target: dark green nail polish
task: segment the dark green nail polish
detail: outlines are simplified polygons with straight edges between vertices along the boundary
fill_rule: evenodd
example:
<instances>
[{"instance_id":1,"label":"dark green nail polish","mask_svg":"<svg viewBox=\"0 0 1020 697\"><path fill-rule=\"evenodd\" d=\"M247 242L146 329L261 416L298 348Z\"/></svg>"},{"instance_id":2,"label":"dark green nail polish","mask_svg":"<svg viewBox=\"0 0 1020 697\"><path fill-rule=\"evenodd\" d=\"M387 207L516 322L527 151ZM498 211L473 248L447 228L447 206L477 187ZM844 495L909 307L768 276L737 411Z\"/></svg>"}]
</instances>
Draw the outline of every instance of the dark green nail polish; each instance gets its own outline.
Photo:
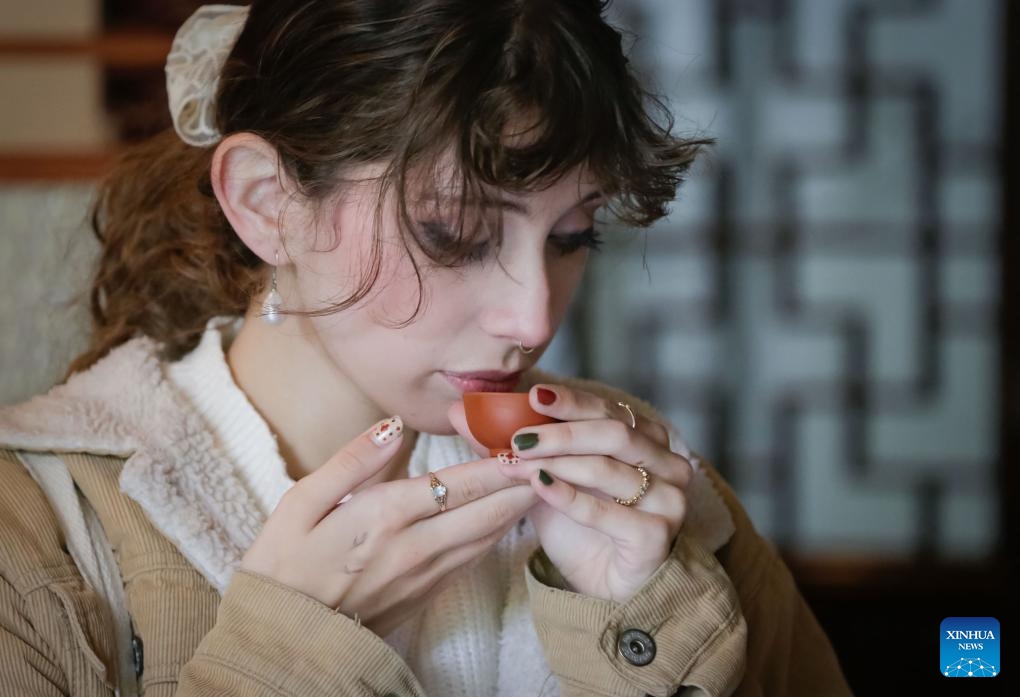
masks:
<instances>
[{"instance_id":1,"label":"dark green nail polish","mask_svg":"<svg viewBox=\"0 0 1020 697\"><path fill-rule=\"evenodd\" d=\"M539 473L539 478L541 482L545 485L549 485L553 484L553 480L551 476L546 472L540 468Z\"/></svg>"},{"instance_id":2,"label":"dark green nail polish","mask_svg":"<svg viewBox=\"0 0 1020 697\"><path fill-rule=\"evenodd\" d=\"M522 433L514 437L514 444L518 450L524 450L529 449L537 445L539 438L537 433Z\"/></svg>"}]
</instances>

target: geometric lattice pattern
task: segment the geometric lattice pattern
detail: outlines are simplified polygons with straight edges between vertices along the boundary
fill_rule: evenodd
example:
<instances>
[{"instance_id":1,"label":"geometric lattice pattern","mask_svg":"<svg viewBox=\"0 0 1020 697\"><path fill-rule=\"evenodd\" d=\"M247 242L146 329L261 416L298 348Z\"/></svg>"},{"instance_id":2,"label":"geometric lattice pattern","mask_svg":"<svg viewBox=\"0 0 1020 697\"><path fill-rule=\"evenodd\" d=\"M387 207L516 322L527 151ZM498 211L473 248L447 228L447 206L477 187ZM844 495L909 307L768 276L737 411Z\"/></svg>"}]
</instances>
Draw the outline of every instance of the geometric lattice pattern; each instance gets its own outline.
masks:
<instances>
[{"instance_id":1,"label":"geometric lattice pattern","mask_svg":"<svg viewBox=\"0 0 1020 697\"><path fill-rule=\"evenodd\" d=\"M580 362L559 362L556 368L599 377L631 389L662 407L694 447L711 458L736 487L758 528L786 549L807 552L854 552L978 558L997 544L996 447L998 185L998 3L972 0L866 2L862 0L636 0L614 4L620 23L634 30L633 57L670 99L681 134L715 136L719 143L685 184L669 218L647 232L621 231L594 262L573 314L573 331L549 362L572 346L582 350Z\"/></svg>"}]
</instances>

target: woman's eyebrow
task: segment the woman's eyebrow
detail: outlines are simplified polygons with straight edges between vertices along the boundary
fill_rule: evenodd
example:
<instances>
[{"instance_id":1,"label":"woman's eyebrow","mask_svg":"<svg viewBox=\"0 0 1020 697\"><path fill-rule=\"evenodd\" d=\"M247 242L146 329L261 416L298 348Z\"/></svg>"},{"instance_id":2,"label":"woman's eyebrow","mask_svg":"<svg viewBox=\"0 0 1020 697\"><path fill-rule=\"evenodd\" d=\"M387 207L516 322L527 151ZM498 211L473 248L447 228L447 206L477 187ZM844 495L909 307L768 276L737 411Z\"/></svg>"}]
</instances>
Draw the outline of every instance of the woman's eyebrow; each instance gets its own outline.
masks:
<instances>
[{"instance_id":1,"label":"woman's eyebrow","mask_svg":"<svg viewBox=\"0 0 1020 697\"><path fill-rule=\"evenodd\" d=\"M531 215L530 209L524 204L514 201L506 199L500 199L496 200L490 200L482 202L483 207L488 208L497 207L503 210L509 210L527 216ZM432 195L423 199L424 202L444 204L459 203L455 198L438 195ZM603 196L602 190L593 190L581 198L573 207L595 200ZM466 206L479 205L479 202L475 199L470 199L464 202Z\"/></svg>"}]
</instances>

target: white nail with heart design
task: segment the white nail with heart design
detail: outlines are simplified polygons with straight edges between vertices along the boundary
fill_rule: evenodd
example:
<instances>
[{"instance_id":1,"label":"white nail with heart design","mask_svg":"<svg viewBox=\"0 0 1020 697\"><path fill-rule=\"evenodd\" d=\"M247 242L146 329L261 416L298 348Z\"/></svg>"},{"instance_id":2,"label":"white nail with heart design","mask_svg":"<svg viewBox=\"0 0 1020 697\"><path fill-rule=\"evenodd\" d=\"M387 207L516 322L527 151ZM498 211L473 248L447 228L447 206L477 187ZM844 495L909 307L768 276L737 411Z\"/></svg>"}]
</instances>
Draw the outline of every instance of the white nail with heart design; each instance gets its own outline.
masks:
<instances>
[{"instance_id":1,"label":"white nail with heart design","mask_svg":"<svg viewBox=\"0 0 1020 697\"><path fill-rule=\"evenodd\" d=\"M497 458L500 463L504 465L515 465L519 463L520 459L517 455L510 452L500 452L497 454Z\"/></svg>"},{"instance_id":2,"label":"white nail with heart design","mask_svg":"<svg viewBox=\"0 0 1020 697\"><path fill-rule=\"evenodd\" d=\"M378 447L382 447L399 437L403 430L403 426L402 421L398 415L378 422L372 429L370 437Z\"/></svg>"}]
</instances>

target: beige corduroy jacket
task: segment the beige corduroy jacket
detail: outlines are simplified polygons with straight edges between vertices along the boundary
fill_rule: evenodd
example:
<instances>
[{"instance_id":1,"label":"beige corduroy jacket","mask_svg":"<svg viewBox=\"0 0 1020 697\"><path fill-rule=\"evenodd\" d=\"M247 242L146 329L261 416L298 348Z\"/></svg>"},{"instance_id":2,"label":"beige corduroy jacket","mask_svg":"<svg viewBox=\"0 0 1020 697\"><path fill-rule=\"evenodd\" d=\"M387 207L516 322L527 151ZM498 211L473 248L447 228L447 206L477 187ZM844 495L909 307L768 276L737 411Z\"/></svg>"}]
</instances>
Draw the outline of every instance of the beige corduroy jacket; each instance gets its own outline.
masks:
<instances>
[{"instance_id":1,"label":"beige corduroy jacket","mask_svg":"<svg viewBox=\"0 0 1020 697\"><path fill-rule=\"evenodd\" d=\"M834 697L851 694L830 644L774 549L757 534L730 487L707 462L701 464L732 517L736 532L715 554L681 533L671 555L643 588L625 604L604 601L563 590L556 572L539 548L524 569L535 628L563 696L777 695ZM79 494L87 500L115 553L136 645L134 666L144 695L191 697L219 695L351 696L423 696L421 685L397 653L369 630L307 596L253 573L235 572L222 595L147 518L143 509L123 492L120 478L125 457L95 452L59 452ZM101 596L87 584L69 553L52 505L14 450L0 450L0 695L113 697L117 681L115 630ZM635 666L620 652L619 639L632 628L653 639L657 653L648 665Z\"/></svg>"}]
</instances>

